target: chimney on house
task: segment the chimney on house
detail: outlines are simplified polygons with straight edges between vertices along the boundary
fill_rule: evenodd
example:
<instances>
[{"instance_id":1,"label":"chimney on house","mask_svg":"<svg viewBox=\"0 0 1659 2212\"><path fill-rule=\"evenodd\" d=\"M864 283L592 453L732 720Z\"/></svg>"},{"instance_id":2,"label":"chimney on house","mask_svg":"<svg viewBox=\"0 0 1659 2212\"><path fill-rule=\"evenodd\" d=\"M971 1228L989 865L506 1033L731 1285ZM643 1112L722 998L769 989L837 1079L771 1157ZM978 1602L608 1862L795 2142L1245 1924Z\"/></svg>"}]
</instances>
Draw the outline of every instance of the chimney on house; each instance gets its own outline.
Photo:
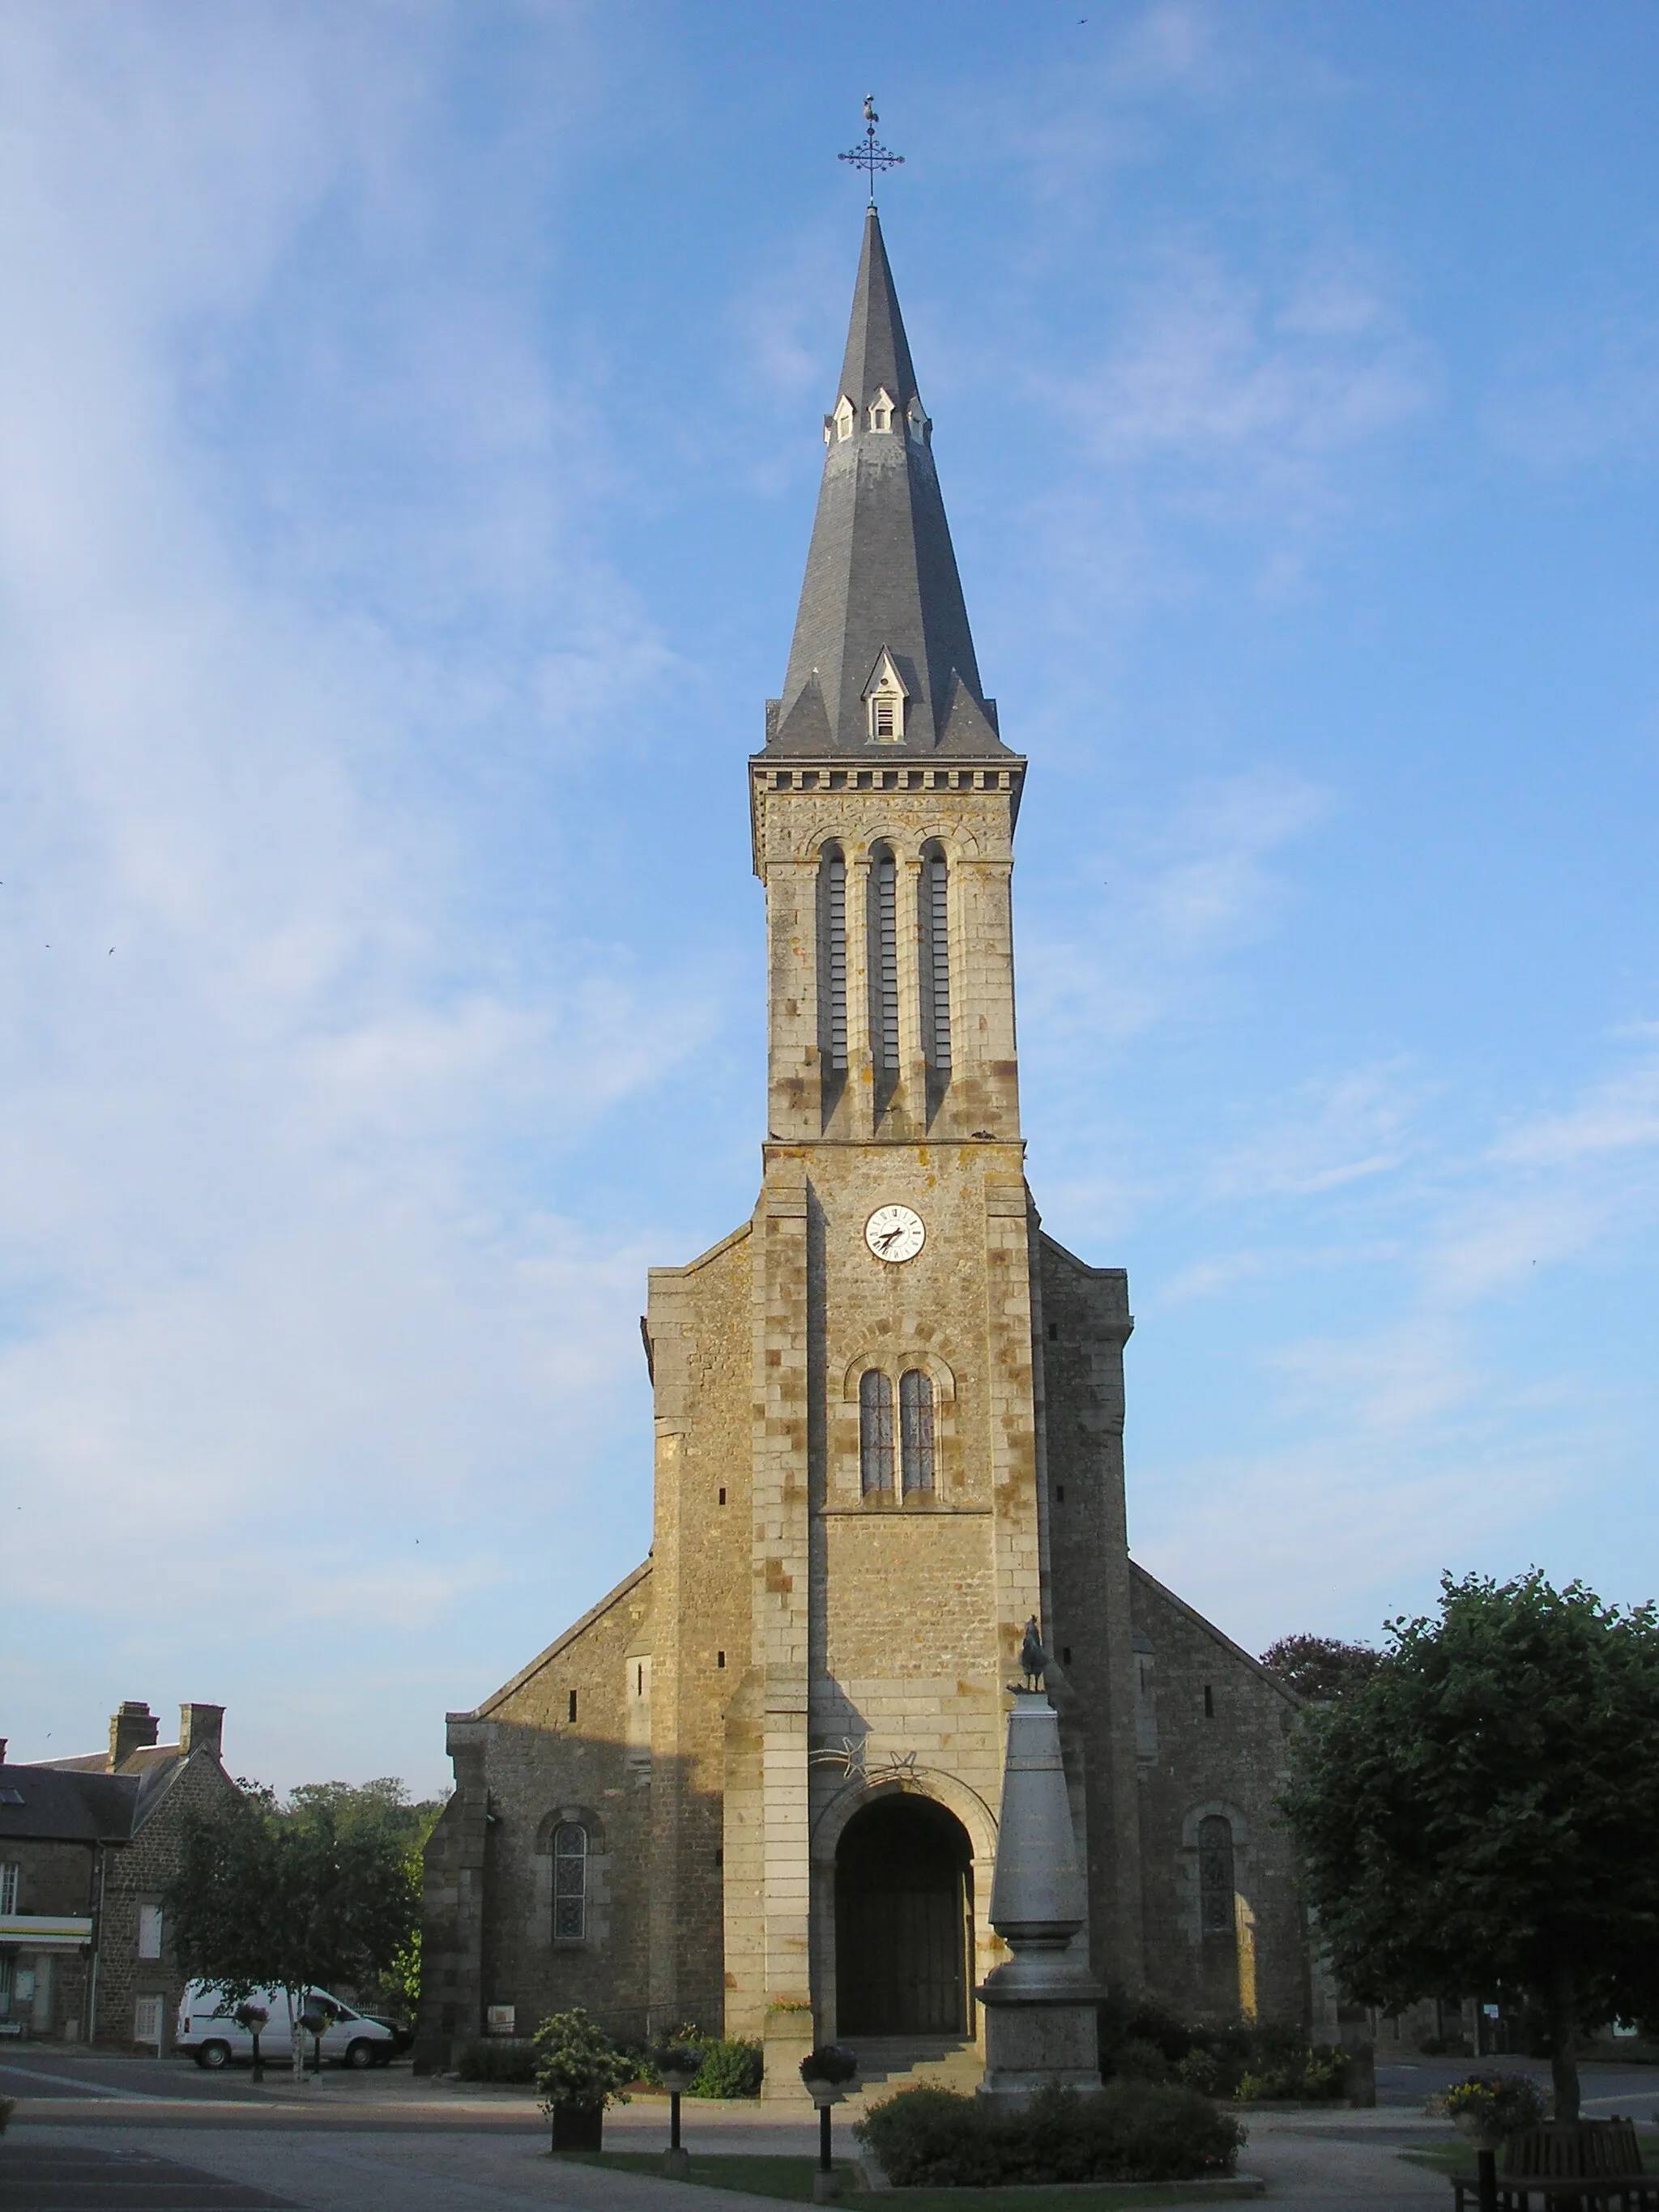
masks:
<instances>
[{"instance_id":1,"label":"chimney on house","mask_svg":"<svg viewBox=\"0 0 1659 2212\"><path fill-rule=\"evenodd\" d=\"M0 1767L5 1764L9 1740L5 1737L0 1735Z\"/></svg>"},{"instance_id":2,"label":"chimney on house","mask_svg":"<svg viewBox=\"0 0 1659 2212\"><path fill-rule=\"evenodd\" d=\"M127 1758L137 1749L156 1745L159 1735L159 1719L151 1713L146 1701L125 1700L110 1721L109 1770L118 1772Z\"/></svg>"},{"instance_id":3,"label":"chimney on house","mask_svg":"<svg viewBox=\"0 0 1659 2212\"><path fill-rule=\"evenodd\" d=\"M199 1749L207 1749L216 1760L221 1755L224 1707L218 1705L185 1702L180 1705L179 1747L181 1755L185 1757Z\"/></svg>"}]
</instances>

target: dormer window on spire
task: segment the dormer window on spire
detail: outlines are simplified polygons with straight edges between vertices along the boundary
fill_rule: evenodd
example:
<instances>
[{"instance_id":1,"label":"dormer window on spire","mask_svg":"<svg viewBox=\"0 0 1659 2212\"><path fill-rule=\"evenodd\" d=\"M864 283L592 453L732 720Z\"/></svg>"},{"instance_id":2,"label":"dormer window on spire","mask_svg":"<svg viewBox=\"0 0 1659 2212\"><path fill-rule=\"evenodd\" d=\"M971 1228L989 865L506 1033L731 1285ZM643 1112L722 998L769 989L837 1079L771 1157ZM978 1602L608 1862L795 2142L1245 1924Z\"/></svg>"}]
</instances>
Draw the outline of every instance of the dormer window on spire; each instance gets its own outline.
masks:
<instances>
[{"instance_id":1,"label":"dormer window on spire","mask_svg":"<svg viewBox=\"0 0 1659 2212\"><path fill-rule=\"evenodd\" d=\"M836 438L839 441L845 441L852 436L855 421L855 411L850 400L843 393L832 416Z\"/></svg>"},{"instance_id":2,"label":"dormer window on spire","mask_svg":"<svg viewBox=\"0 0 1659 2212\"><path fill-rule=\"evenodd\" d=\"M884 387L879 388L868 410L869 428L872 432L890 433L894 410L894 403Z\"/></svg>"},{"instance_id":3,"label":"dormer window on spire","mask_svg":"<svg viewBox=\"0 0 1659 2212\"><path fill-rule=\"evenodd\" d=\"M919 443L925 442L929 422L918 395L912 395L906 413L906 422L910 437Z\"/></svg>"},{"instance_id":4,"label":"dormer window on spire","mask_svg":"<svg viewBox=\"0 0 1659 2212\"><path fill-rule=\"evenodd\" d=\"M905 737L906 690L890 654L884 649L866 692L868 738L874 743L900 743Z\"/></svg>"}]
</instances>

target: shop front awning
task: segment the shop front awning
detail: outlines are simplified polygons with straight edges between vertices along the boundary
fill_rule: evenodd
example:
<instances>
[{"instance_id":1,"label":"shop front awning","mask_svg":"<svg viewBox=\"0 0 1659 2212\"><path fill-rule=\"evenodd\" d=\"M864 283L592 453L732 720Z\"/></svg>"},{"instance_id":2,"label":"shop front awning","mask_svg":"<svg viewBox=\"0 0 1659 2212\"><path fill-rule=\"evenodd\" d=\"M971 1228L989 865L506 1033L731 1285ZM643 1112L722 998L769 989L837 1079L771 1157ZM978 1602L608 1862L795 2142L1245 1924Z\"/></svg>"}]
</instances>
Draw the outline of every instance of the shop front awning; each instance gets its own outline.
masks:
<instances>
[{"instance_id":1,"label":"shop front awning","mask_svg":"<svg viewBox=\"0 0 1659 2212\"><path fill-rule=\"evenodd\" d=\"M0 1945L34 1953L74 1951L90 1946L94 1923L90 1917L10 1914L0 1916Z\"/></svg>"}]
</instances>

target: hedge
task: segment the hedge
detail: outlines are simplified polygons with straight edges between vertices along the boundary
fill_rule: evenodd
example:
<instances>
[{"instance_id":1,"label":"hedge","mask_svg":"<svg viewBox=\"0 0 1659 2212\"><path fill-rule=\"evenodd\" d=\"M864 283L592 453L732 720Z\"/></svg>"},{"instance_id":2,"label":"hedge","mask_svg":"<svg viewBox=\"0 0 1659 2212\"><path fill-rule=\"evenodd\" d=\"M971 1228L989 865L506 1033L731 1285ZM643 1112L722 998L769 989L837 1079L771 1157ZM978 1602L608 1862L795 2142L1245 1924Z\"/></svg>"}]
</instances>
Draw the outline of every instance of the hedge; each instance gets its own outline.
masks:
<instances>
[{"instance_id":1,"label":"hedge","mask_svg":"<svg viewBox=\"0 0 1659 2212\"><path fill-rule=\"evenodd\" d=\"M484 2038L468 2043L459 2053L455 2069L459 2078L468 2081L532 2086L536 2081L537 2053L530 2038Z\"/></svg>"},{"instance_id":2,"label":"hedge","mask_svg":"<svg viewBox=\"0 0 1659 2212\"><path fill-rule=\"evenodd\" d=\"M872 2110L853 2130L896 2186L990 2186L1089 2182L1155 2182L1231 2174L1246 2131L1194 2091L1178 2086L1121 2081L1090 2097L1066 2089L1044 2090L1024 2107L1006 2111L974 2096L926 2087L903 2091Z\"/></svg>"}]
</instances>

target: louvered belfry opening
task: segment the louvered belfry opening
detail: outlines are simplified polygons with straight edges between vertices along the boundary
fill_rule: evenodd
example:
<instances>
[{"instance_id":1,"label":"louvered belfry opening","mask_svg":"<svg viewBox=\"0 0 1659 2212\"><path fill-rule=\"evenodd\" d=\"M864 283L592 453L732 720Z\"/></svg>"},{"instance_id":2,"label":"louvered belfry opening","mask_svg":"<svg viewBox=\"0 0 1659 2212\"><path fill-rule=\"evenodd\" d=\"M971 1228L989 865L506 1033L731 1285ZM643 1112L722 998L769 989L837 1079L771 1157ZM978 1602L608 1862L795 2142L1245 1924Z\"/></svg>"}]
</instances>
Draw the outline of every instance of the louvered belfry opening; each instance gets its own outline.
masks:
<instances>
[{"instance_id":1,"label":"louvered belfry opening","mask_svg":"<svg viewBox=\"0 0 1659 2212\"><path fill-rule=\"evenodd\" d=\"M826 1126L844 1090L848 1069L846 862L839 847L826 846L820 859L818 900L819 1050L823 1082L822 1117Z\"/></svg>"},{"instance_id":2,"label":"louvered belfry opening","mask_svg":"<svg viewBox=\"0 0 1659 2212\"><path fill-rule=\"evenodd\" d=\"M944 851L935 842L924 848L921 890L922 1024L928 1091L927 1110L930 1121L940 1103L951 1078L951 999L949 867Z\"/></svg>"},{"instance_id":3,"label":"louvered belfry opening","mask_svg":"<svg viewBox=\"0 0 1659 2212\"><path fill-rule=\"evenodd\" d=\"M900 1030L897 948L897 869L893 853L884 846L875 848L871 868L871 1030L878 1113L890 1102L897 1084L900 1066Z\"/></svg>"}]
</instances>

